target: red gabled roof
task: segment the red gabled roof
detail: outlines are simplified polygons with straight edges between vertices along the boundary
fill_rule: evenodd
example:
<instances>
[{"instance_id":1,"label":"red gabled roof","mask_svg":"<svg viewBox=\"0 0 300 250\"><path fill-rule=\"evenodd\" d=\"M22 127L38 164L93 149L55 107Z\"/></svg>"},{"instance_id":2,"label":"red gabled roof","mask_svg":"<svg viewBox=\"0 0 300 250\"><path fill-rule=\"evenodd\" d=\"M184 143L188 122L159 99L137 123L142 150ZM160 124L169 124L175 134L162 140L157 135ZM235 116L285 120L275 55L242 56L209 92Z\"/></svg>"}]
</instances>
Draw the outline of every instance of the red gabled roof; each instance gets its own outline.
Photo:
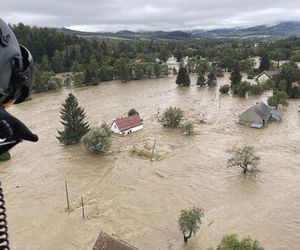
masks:
<instances>
[{"instance_id":1,"label":"red gabled roof","mask_svg":"<svg viewBox=\"0 0 300 250\"><path fill-rule=\"evenodd\" d=\"M140 118L137 114L123 118L116 119L115 121L114 121L121 132L135 127L143 124L142 120Z\"/></svg>"}]
</instances>

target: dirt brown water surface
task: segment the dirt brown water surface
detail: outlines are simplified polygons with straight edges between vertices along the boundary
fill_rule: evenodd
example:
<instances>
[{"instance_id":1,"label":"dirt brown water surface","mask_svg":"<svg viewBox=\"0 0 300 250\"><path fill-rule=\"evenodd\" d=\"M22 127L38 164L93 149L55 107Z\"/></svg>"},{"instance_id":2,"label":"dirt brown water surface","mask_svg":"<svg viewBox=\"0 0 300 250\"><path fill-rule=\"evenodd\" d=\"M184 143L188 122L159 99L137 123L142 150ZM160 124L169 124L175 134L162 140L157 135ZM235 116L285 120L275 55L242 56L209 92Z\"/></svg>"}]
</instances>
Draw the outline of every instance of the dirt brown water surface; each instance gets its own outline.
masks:
<instances>
[{"instance_id":1,"label":"dirt brown water surface","mask_svg":"<svg viewBox=\"0 0 300 250\"><path fill-rule=\"evenodd\" d=\"M32 249L60 250L91 249L98 234L101 230L119 237L140 249L150 250L163 249L205 249L211 246L215 247L223 235L233 233L258 239L266 249L299 249L300 245L300 115L297 111L300 100L291 100L289 107L283 110L285 114L282 122L271 122L266 128L257 130L242 126L237 124L238 115L259 100L266 100L268 94L262 96L243 99L223 94L219 100L218 91L198 88L193 84L188 88L177 87L174 78L160 79L130 82L125 84L110 82L93 87L66 90L56 93L34 95L33 100L11 108L11 112L22 120L40 136L40 141L36 144L24 142L11 151L12 160L1 164L0 173L2 183L6 193L11 249ZM69 90L75 93L81 105L85 108L88 121L93 125L98 125L102 122L110 123L114 119L126 114L129 109L134 108L138 110L145 123L145 129L125 137L114 136L112 151L105 155L88 155L82 145L70 146L61 146L55 137L60 126L59 110ZM262 160L260 167L261 172L254 176L243 176L239 170L226 168L227 159L232 155L230 150L234 145L254 145ZM186 118L194 123L196 135L192 137L185 137L176 130L163 128L156 120L157 109L161 111L170 106L176 106L184 109ZM185 245L178 229L177 222L180 209L193 206L204 208L205 216L199 232ZM140 154L143 147L149 151L150 143L157 139L157 150L152 161L147 158L149 154ZM66 211L64 180L68 181L71 206L70 211ZM80 199L82 194L84 198L86 219L81 218ZM220 85L230 82L227 75L218 81Z\"/></svg>"}]
</instances>

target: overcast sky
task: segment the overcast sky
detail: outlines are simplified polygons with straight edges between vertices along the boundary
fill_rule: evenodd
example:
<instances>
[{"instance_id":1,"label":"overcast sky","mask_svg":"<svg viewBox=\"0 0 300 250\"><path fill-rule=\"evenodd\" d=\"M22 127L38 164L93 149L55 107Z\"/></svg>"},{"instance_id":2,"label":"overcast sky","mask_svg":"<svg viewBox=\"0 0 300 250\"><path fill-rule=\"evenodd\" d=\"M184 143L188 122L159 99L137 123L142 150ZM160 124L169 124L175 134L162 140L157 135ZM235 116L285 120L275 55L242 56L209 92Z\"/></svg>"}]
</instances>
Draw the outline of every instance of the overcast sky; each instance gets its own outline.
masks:
<instances>
[{"instance_id":1,"label":"overcast sky","mask_svg":"<svg viewBox=\"0 0 300 250\"><path fill-rule=\"evenodd\" d=\"M125 29L137 31L138 30L175 30L206 29L230 27L246 27L264 24L272 24L282 21L286 21L293 20L300 21L300 0L187 0L82 0L3 0L0 7L0 17L5 21L9 23L16 23L21 22L30 25L53 27L66 27L79 30L92 31L116 31Z\"/></svg>"}]
</instances>

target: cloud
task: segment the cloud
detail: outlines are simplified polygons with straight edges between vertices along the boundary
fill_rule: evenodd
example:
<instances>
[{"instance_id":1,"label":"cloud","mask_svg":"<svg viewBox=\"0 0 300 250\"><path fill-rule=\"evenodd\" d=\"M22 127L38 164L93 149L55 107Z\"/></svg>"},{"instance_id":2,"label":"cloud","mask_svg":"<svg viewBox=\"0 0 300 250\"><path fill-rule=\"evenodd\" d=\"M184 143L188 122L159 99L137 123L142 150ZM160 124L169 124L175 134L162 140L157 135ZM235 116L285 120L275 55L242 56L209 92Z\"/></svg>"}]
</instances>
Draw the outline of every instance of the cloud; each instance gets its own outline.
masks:
<instances>
[{"instance_id":1,"label":"cloud","mask_svg":"<svg viewBox=\"0 0 300 250\"><path fill-rule=\"evenodd\" d=\"M294 20L300 20L300 9L299 0L296 1L292 0L287 1L269 0L262 1L254 0L250 1L236 0L220 0L218 1L206 0L197 1L193 0L154 0L150 1L140 0L91 0L87 1L77 0L45 0L41 1L33 0L24 0L22 1L12 0L1 3L0 15L6 22L13 23L23 22L25 24L52 27L66 27L75 28L80 30L103 31L115 31L123 29L136 30L183 30L199 28L209 29L212 28L237 27L247 27L262 24L269 24L281 21Z\"/></svg>"}]
</instances>

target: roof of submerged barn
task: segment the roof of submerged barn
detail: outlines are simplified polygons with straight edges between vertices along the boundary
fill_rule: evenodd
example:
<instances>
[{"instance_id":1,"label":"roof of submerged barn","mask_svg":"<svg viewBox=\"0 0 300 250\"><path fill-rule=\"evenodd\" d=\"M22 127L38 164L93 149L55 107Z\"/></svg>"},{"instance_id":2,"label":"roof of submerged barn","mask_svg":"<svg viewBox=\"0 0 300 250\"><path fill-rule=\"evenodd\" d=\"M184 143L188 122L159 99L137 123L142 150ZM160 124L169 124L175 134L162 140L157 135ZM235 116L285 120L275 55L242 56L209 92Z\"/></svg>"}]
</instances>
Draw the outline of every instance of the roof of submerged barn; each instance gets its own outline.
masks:
<instances>
[{"instance_id":1,"label":"roof of submerged barn","mask_svg":"<svg viewBox=\"0 0 300 250\"><path fill-rule=\"evenodd\" d=\"M119 239L117 239L101 231L97 239L93 248L93 250L136 250L138 249L134 247L123 241Z\"/></svg>"},{"instance_id":2,"label":"roof of submerged barn","mask_svg":"<svg viewBox=\"0 0 300 250\"><path fill-rule=\"evenodd\" d=\"M123 118L121 118L114 120L114 121L121 132L129 129L132 128L142 125L143 123L139 116L139 115L136 114L134 115Z\"/></svg>"}]
</instances>

